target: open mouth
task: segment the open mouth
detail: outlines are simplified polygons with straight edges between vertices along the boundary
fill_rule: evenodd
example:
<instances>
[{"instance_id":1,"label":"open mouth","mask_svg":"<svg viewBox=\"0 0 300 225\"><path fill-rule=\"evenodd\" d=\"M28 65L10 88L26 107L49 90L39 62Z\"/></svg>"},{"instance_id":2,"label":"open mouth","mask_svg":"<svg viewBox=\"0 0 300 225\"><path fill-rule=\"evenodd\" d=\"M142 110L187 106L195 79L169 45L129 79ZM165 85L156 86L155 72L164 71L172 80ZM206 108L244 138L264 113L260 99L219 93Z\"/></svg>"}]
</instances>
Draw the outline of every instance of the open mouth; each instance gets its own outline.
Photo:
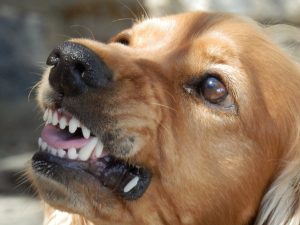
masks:
<instances>
[{"instance_id":1,"label":"open mouth","mask_svg":"<svg viewBox=\"0 0 300 225\"><path fill-rule=\"evenodd\" d=\"M88 128L84 124L69 113L62 109L46 109L43 118L46 124L42 131L41 136L38 141L39 147L39 152L34 155L32 159L32 166L36 172L56 181L62 183L61 176L54 176L62 170L67 169L74 169L82 171L97 178L102 185L127 200L133 200L141 197L149 185L151 178L151 173L145 168L127 163L123 160L115 157L107 150L99 138ZM68 178L66 173L66 180Z\"/></svg>"}]
</instances>

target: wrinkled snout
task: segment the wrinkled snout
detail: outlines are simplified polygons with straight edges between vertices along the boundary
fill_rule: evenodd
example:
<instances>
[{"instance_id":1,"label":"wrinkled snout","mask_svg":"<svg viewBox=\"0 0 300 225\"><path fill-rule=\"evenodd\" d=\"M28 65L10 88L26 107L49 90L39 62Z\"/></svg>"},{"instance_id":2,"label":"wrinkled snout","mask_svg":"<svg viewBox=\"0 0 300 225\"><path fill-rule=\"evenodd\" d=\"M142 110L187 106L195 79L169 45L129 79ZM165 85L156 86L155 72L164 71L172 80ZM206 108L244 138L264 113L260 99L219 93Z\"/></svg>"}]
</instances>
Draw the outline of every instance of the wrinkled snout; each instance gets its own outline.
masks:
<instances>
[{"instance_id":1,"label":"wrinkled snout","mask_svg":"<svg viewBox=\"0 0 300 225\"><path fill-rule=\"evenodd\" d=\"M102 59L97 56L94 52L83 45L71 42L65 42L55 48L50 54L47 60L47 65L52 66L49 76L49 83L56 91L65 96L74 96L79 95L93 88L105 87L112 79L112 73Z\"/></svg>"}]
</instances>

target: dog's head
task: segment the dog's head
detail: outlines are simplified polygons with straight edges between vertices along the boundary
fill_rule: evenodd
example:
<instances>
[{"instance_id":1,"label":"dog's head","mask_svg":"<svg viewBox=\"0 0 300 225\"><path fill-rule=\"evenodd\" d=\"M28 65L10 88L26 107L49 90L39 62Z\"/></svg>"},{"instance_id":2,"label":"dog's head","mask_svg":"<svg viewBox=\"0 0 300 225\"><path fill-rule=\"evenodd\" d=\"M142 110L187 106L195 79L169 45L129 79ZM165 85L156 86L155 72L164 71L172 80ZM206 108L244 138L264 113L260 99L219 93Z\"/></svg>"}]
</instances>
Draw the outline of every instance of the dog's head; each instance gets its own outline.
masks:
<instances>
[{"instance_id":1,"label":"dog's head","mask_svg":"<svg viewBox=\"0 0 300 225\"><path fill-rule=\"evenodd\" d=\"M40 150L32 159L31 176L41 196L49 205L60 210L78 214L88 220L98 224L249 224L255 220L262 197L272 181L282 170L282 160L286 160L297 143L299 120L300 78L295 75L300 72L294 63L265 36L262 29L250 20L230 15L210 13L188 13L143 21L113 37L109 43L105 44L86 39L73 39L63 43L53 50L46 62L49 66L40 83L38 93L39 104L45 112L46 125L39 140Z\"/></svg>"}]
</instances>

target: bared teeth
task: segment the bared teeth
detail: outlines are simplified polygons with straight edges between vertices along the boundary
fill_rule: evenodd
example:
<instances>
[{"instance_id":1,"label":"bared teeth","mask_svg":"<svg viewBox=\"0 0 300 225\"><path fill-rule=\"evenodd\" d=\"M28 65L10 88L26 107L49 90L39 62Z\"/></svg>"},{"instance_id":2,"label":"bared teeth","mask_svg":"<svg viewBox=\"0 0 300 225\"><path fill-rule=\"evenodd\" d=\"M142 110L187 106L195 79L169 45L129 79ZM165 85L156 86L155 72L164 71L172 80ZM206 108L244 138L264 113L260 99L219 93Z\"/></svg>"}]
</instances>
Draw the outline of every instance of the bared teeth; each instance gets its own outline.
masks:
<instances>
[{"instance_id":1,"label":"bared teeth","mask_svg":"<svg viewBox=\"0 0 300 225\"><path fill-rule=\"evenodd\" d=\"M65 116L63 115L63 111L61 108L56 110L46 109L43 116L43 120L46 122L46 126L48 124L52 124L53 126L57 126L57 124L61 130L65 129L68 125L69 127L69 132L73 134L74 133L75 133L78 128L81 128L83 137L86 139L89 139L91 135L91 133L90 129L83 125L81 125L80 121L73 116L70 120Z\"/></svg>"},{"instance_id":2,"label":"bared teeth","mask_svg":"<svg viewBox=\"0 0 300 225\"><path fill-rule=\"evenodd\" d=\"M62 149L58 149L58 155L60 158L64 158L66 155L66 151L65 151Z\"/></svg>"},{"instance_id":3,"label":"bared teeth","mask_svg":"<svg viewBox=\"0 0 300 225\"><path fill-rule=\"evenodd\" d=\"M103 143L96 137L92 137L88 143L80 149L73 148L73 147L66 150L62 149L58 149L54 147L51 146L44 141L40 137L38 140L38 144L41 151L45 151L50 154L61 158L67 158L73 160L77 160L86 161L90 159L93 155L97 158L99 158L103 157Z\"/></svg>"},{"instance_id":4,"label":"bared teeth","mask_svg":"<svg viewBox=\"0 0 300 225\"><path fill-rule=\"evenodd\" d=\"M46 109L43 116L43 121L46 122L48 118L48 113L49 109Z\"/></svg>"},{"instance_id":5,"label":"bared teeth","mask_svg":"<svg viewBox=\"0 0 300 225\"><path fill-rule=\"evenodd\" d=\"M78 154L75 148L71 148L69 149L68 149L67 153L67 157L70 159L74 160L78 158Z\"/></svg>"},{"instance_id":6,"label":"bared teeth","mask_svg":"<svg viewBox=\"0 0 300 225\"><path fill-rule=\"evenodd\" d=\"M75 133L75 132L79 126L80 124L80 123L75 117L71 117L73 118L69 121L69 132L71 133Z\"/></svg>"},{"instance_id":7,"label":"bared teeth","mask_svg":"<svg viewBox=\"0 0 300 225\"><path fill-rule=\"evenodd\" d=\"M56 156L58 152L57 149L53 148L50 148L50 153L55 156Z\"/></svg>"},{"instance_id":8,"label":"bared teeth","mask_svg":"<svg viewBox=\"0 0 300 225\"><path fill-rule=\"evenodd\" d=\"M42 151L45 151L46 150L48 146L46 142L42 142L41 147Z\"/></svg>"},{"instance_id":9,"label":"bared teeth","mask_svg":"<svg viewBox=\"0 0 300 225\"><path fill-rule=\"evenodd\" d=\"M91 155L98 141L98 138L91 138L90 142L83 147L79 150L78 158L83 161L85 161L90 158Z\"/></svg>"},{"instance_id":10,"label":"bared teeth","mask_svg":"<svg viewBox=\"0 0 300 225\"><path fill-rule=\"evenodd\" d=\"M43 141L41 137L39 137L38 140L38 146L41 147Z\"/></svg>"},{"instance_id":11,"label":"bared teeth","mask_svg":"<svg viewBox=\"0 0 300 225\"><path fill-rule=\"evenodd\" d=\"M95 154L98 159L102 154L103 150L103 146L104 147L102 142L99 140L95 148Z\"/></svg>"},{"instance_id":12,"label":"bared teeth","mask_svg":"<svg viewBox=\"0 0 300 225\"><path fill-rule=\"evenodd\" d=\"M86 127L83 125L81 126L83 137L86 139L88 139L90 136L91 131Z\"/></svg>"},{"instance_id":13,"label":"bared teeth","mask_svg":"<svg viewBox=\"0 0 300 225\"><path fill-rule=\"evenodd\" d=\"M124 188L123 191L126 193L132 190L137 184L139 180L139 178L140 177L136 176L131 180L130 180Z\"/></svg>"},{"instance_id":14,"label":"bared teeth","mask_svg":"<svg viewBox=\"0 0 300 225\"><path fill-rule=\"evenodd\" d=\"M66 117L62 116L59 122L59 126L61 130L62 128L62 130L65 129L66 125L67 127L67 121Z\"/></svg>"},{"instance_id":15,"label":"bared teeth","mask_svg":"<svg viewBox=\"0 0 300 225\"><path fill-rule=\"evenodd\" d=\"M52 125L56 126L58 123L58 114L55 110L53 113L52 120Z\"/></svg>"},{"instance_id":16,"label":"bared teeth","mask_svg":"<svg viewBox=\"0 0 300 225\"><path fill-rule=\"evenodd\" d=\"M48 111L48 117L46 123L47 124L51 124L52 122L52 111L50 108Z\"/></svg>"},{"instance_id":17,"label":"bared teeth","mask_svg":"<svg viewBox=\"0 0 300 225\"><path fill-rule=\"evenodd\" d=\"M45 151L48 153L61 158L67 158L72 160L76 160L76 159L84 161L90 159L93 154L97 158L101 158L103 151L103 143L96 137L91 137L91 130L85 126L77 119L74 116L70 119L64 112L62 108L54 110L47 108L44 113L43 118L46 124L51 124L54 126L58 127L63 130L67 127L70 133L72 134L76 132L79 127L82 131L82 136L90 141L86 145L78 149L72 147L68 149L57 149L49 145L39 137L38 143L40 150Z\"/></svg>"}]
</instances>

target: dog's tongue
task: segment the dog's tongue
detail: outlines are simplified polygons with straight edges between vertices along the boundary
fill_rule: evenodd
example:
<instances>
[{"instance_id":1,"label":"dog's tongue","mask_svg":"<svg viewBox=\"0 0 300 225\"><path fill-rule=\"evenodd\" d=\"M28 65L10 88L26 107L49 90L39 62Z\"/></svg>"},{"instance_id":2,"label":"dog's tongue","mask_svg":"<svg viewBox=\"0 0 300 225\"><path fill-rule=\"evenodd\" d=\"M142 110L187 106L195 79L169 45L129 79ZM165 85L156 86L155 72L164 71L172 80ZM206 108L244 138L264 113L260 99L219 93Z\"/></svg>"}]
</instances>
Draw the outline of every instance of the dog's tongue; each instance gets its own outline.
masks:
<instances>
[{"instance_id":1,"label":"dog's tongue","mask_svg":"<svg viewBox=\"0 0 300 225\"><path fill-rule=\"evenodd\" d=\"M78 149L86 145L89 141L89 139L84 139L86 138L75 136L77 135L72 134L65 130L62 130L52 125L46 125L43 129L41 135L42 139L49 145L55 148L60 149L65 149L74 148Z\"/></svg>"}]
</instances>

